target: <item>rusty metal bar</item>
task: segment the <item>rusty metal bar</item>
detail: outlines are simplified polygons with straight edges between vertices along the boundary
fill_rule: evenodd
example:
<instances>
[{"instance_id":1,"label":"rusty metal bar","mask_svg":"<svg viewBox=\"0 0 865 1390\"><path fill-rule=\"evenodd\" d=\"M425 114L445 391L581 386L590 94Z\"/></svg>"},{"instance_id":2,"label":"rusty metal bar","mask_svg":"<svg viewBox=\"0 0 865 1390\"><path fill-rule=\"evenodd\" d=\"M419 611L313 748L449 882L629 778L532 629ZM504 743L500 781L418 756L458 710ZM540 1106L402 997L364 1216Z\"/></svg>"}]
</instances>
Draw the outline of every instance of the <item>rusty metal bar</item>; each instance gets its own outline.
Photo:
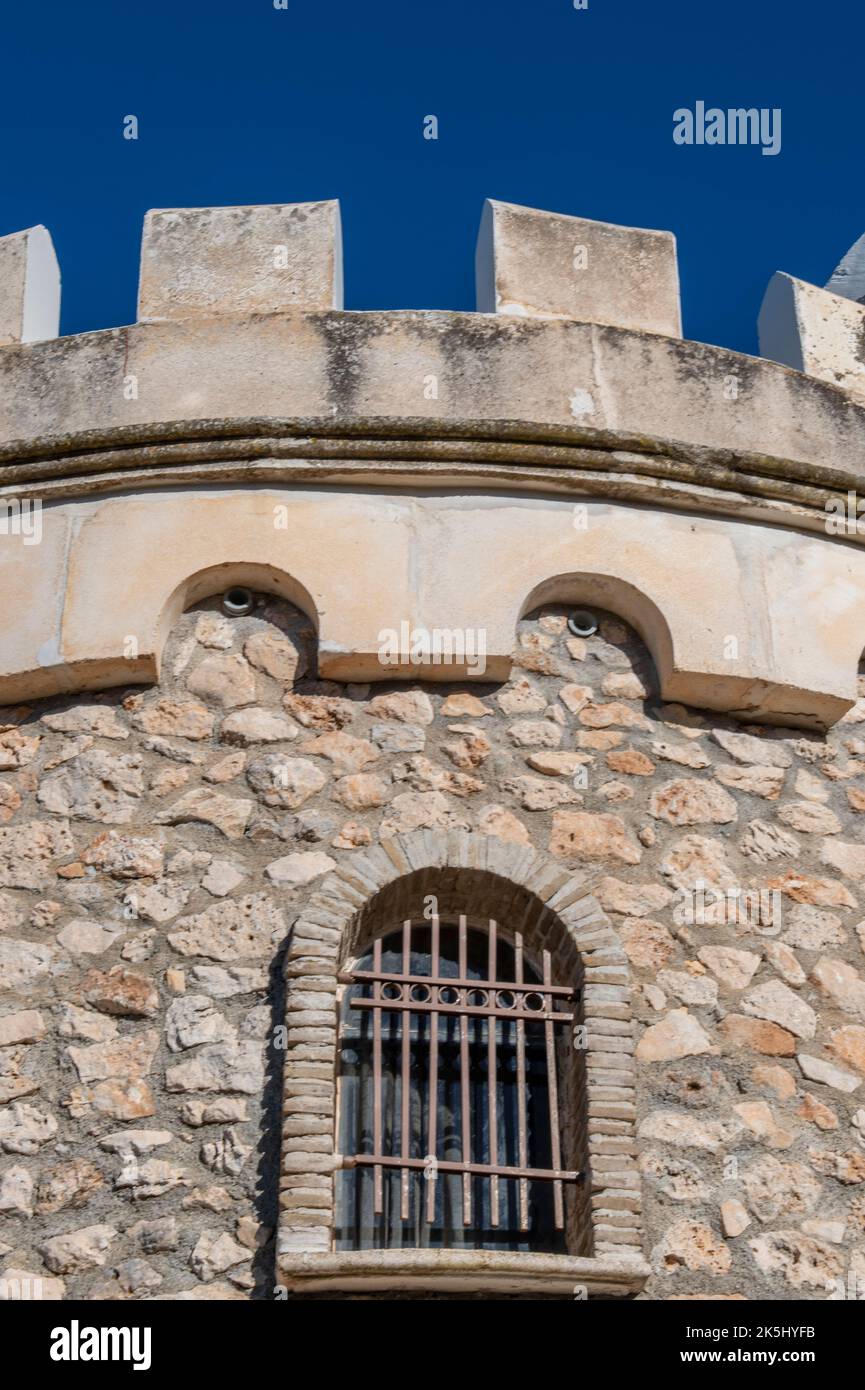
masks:
<instances>
[{"instance_id":1,"label":"rusty metal bar","mask_svg":"<svg viewBox=\"0 0 865 1390\"><path fill-rule=\"evenodd\" d=\"M428 1157L433 1160L433 1167L431 1172L425 1170L427 1181L427 1222L432 1227L435 1217L437 1182L436 1172L438 1093L438 1012L433 1010L430 1020L430 1045L428 1077ZM431 929L431 973L433 977L437 976L440 968L440 920L437 914L432 916Z\"/></svg>"},{"instance_id":2,"label":"rusty metal bar","mask_svg":"<svg viewBox=\"0 0 865 1390\"><path fill-rule=\"evenodd\" d=\"M462 1017L489 1017L526 1020L536 1022L567 1023L575 1021L572 1013L531 1010L521 1010L459 1004L450 1005L407 999L359 999L352 1001L352 1008L399 1012L403 1011L458 1015ZM481 988L479 981L475 987Z\"/></svg>"},{"instance_id":3,"label":"rusty metal bar","mask_svg":"<svg viewBox=\"0 0 865 1390\"><path fill-rule=\"evenodd\" d=\"M497 1059L497 1021L495 1015L487 1018L487 1035L488 1041L487 1086L489 1148L490 1165L494 1168L498 1165ZM495 983L497 972L497 923L490 918L488 940L488 963L487 976L490 984ZM499 1226L499 1177L494 1174L490 1180L490 1220L493 1227Z\"/></svg>"},{"instance_id":4,"label":"rusty metal bar","mask_svg":"<svg viewBox=\"0 0 865 1390\"><path fill-rule=\"evenodd\" d=\"M460 1087L463 1175L463 1225L470 1225L472 1220L471 1177L465 1166L471 1163L470 1120L470 1063L468 1029L468 1018L465 1012L460 1011ZM458 968L460 977L465 978L467 974L467 917L460 914L458 937Z\"/></svg>"},{"instance_id":5,"label":"rusty metal bar","mask_svg":"<svg viewBox=\"0 0 865 1390\"><path fill-rule=\"evenodd\" d=\"M382 1125L382 1017L380 1008L375 1008L373 1014L373 1145L375 1155L381 1155L383 1146ZM376 1165L374 1169L374 1215L383 1215L383 1174L381 1166ZM374 943L374 967L377 972L381 971L382 943L380 936ZM381 985L376 981L373 986L373 1003L381 1002Z\"/></svg>"},{"instance_id":6,"label":"rusty metal bar","mask_svg":"<svg viewBox=\"0 0 865 1390\"><path fill-rule=\"evenodd\" d=\"M529 1181L553 1181L554 1220L558 1230L564 1226L564 1182L579 1181L581 1174L562 1169L555 1033L555 1025L573 1023L575 1014L556 1011L556 1001L578 998L577 990L552 984L552 959L549 950L543 951L543 984L527 981L522 931L514 933L514 981L498 981L498 924L489 919L486 979L468 979L468 924L465 914L458 918L457 978L441 975L441 924L438 914L431 919L430 976L411 974L412 920L402 923L402 973L382 971L382 937L373 942L373 970L340 974L342 981L371 986L371 996L351 999L351 1008L373 1009L373 1152L342 1158L343 1167L373 1166L375 1216L384 1211L384 1173L395 1168L400 1174L400 1213L403 1223L411 1219L412 1172L423 1168L427 1181L426 1218L430 1227L435 1219L438 1175L443 1172L462 1175L462 1224L471 1226L473 1205L472 1179L476 1176L490 1179L490 1225L497 1228L501 1221L500 1180L517 1180L519 1230L529 1231ZM440 1064L440 1016L459 1017L461 1160L439 1160L438 1083ZM544 1024L551 1159L550 1169L529 1168L528 1075L526 1022ZM499 1163L498 1019L515 1021L516 1033L517 1165ZM383 1013L408 1014L401 1023L400 1106L400 1153L384 1154L384 1104ZM411 1014L430 1014L428 1066L427 1155L413 1158ZM486 1119L489 1136L487 1162L472 1161L472 1103L471 1044L480 1041L480 1024L473 1040L470 1031L470 1019L486 1018L487 1037ZM505 995L512 996L513 1008L503 1007L498 1001ZM422 1084L422 1065L418 1054L418 1084ZM422 1109L419 1120L420 1143L424 1129ZM533 995L539 1009L525 1007ZM442 995L457 999L455 1003L442 1003ZM396 1075L392 1102L396 1105Z\"/></svg>"},{"instance_id":7,"label":"rusty metal bar","mask_svg":"<svg viewBox=\"0 0 865 1390\"><path fill-rule=\"evenodd\" d=\"M526 1071L525 1025L522 1019L518 1018L516 1023L517 1033L517 1101L518 1123L518 1165L521 1170L525 1170L527 1163ZM528 1185L525 1178L521 1177L519 1183L519 1217L520 1231L529 1230L528 1209ZM523 984L523 939L521 933L515 933L515 979L518 985Z\"/></svg>"},{"instance_id":8,"label":"rusty metal bar","mask_svg":"<svg viewBox=\"0 0 865 1390\"><path fill-rule=\"evenodd\" d=\"M579 1182L583 1176L580 1171L535 1169L501 1165L495 1166L471 1162L467 1164L457 1161L440 1160L437 1165L440 1170L466 1175L493 1176L533 1180L551 1180L557 1182ZM342 1156L341 1166L345 1168L378 1164L393 1168L400 1168L405 1165L413 1169L423 1169L426 1160L421 1158L410 1158L405 1160L400 1156L359 1154Z\"/></svg>"},{"instance_id":9,"label":"rusty metal bar","mask_svg":"<svg viewBox=\"0 0 865 1390\"><path fill-rule=\"evenodd\" d=\"M471 989L487 988L492 983L497 993L519 988L528 993L553 996L569 999L575 998L577 991L571 987L550 985L532 982L518 985L514 982L492 981L441 976L436 970L429 976L406 975L395 973L357 970L350 972L340 972L337 978L340 983L358 983L379 981L383 983L416 984Z\"/></svg>"},{"instance_id":10,"label":"rusty metal bar","mask_svg":"<svg viewBox=\"0 0 865 1390\"><path fill-rule=\"evenodd\" d=\"M561 1145L559 1123L555 1047L555 1038L553 1025L548 1019L545 1023L545 1032L549 1110L549 1123L552 1166L555 1171L561 1169ZM560 1181L556 1180L553 1187L554 1211L556 1229L563 1230L564 1222L563 1189ZM543 977L545 983L550 983L552 974L551 957L549 950L544 949L543 954Z\"/></svg>"},{"instance_id":11,"label":"rusty metal bar","mask_svg":"<svg viewBox=\"0 0 865 1390\"><path fill-rule=\"evenodd\" d=\"M404 1160L410 1156L410 1105L411 1097L410 1084L411 1062L411 1019L404 1021L402 1028L401 1085L401 1153ZM411 920L406 920L403 925L402 954L403 974L408 976L410 972L411 940ZM405 1166L401 1172L401 1220L405 1222L409 1220L409 1170Z\"/></svg>"}]
</instances>

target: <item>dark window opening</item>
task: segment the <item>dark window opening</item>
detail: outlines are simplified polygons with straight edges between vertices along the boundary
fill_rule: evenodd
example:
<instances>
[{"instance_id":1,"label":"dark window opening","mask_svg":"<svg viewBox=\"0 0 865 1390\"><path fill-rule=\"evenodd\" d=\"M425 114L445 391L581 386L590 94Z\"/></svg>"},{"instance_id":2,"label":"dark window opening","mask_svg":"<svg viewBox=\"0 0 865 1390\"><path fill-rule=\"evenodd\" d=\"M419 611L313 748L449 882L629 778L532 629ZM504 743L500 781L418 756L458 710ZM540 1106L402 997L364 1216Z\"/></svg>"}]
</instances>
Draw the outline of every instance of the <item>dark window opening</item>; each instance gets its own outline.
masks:
<instances>
[{"instance_id":1,"label":"dark window opening","mask_svg":"<svg viewBox=\"0 0 865 1390\"><path fill-rule=\"evenodd\" d=\"M434 920L405 926L380 939L348 975L342 1010L339 1061L339 1150L346 1166L337 1173L337 1249L462 1248L565 1253L564 1191L580 1177L564 1166L559 1112L560 1062L570 1044L574 991L552 984L549 952L544 952L543 978L526 962L519 934L512 944L500 936L494 922L486 932Z\"/></svg>"}]
</instances>

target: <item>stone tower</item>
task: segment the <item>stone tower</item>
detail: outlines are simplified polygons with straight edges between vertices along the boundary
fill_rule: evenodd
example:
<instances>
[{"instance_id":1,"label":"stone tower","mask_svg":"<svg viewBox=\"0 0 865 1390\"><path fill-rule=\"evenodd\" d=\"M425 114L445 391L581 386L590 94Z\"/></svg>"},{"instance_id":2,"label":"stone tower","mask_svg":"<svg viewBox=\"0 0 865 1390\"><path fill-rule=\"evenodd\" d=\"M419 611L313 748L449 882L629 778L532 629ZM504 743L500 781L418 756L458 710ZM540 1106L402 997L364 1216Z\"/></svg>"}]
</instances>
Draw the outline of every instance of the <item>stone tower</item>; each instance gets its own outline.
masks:
<instances>
[{"instance_id":1,"label":"stone tower","mask_svg":"<svg viewBox=\"0 0 865 1390\"><path fill-rule=\"evenodd\" d=\"M0 241L0 1298L122 1299L467 1296L861 1298L865 1274L865 819L865 699L859 699L865 586L858 489L865 462L865 369L859 256L824 291L779 273L763 302L760 359L683 339L673 236L487 202L477 248L478 312L343 312L339 205L154 210L145 219L137 324L58 339L59 271L44 227Z\"/></svg>"}]
</instances>

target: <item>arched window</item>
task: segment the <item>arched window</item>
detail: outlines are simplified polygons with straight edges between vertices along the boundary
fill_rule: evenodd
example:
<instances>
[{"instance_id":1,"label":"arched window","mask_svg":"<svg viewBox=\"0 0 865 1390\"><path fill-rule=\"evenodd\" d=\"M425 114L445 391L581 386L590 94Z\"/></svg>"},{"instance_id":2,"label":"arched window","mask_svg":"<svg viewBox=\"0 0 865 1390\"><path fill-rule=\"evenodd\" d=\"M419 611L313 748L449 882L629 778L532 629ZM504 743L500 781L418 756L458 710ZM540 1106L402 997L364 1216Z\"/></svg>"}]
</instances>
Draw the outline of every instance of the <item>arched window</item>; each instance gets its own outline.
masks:
<instances>
[{"instance_id":1,"label":"arched window","mask_svg":"<svg viewBox=\"0 0 865 1390\"><path fill-rule=\"evenodd\" d=\"M560 1097L573 1097L573 1039L575 990L553 982L550 952L543 950L539 974L526 959L520 933L506 940L493 920L485 931L468 927L466 916L410 922L375 941L371 950L345 975L339 1044L339 1142L343 1165L337 1176L336 1239L337 1249L460 1248L565 1252L566 1213L580 1175L569 1162L572 1126L563 1123Z\"/></svg>"}]
</instances>

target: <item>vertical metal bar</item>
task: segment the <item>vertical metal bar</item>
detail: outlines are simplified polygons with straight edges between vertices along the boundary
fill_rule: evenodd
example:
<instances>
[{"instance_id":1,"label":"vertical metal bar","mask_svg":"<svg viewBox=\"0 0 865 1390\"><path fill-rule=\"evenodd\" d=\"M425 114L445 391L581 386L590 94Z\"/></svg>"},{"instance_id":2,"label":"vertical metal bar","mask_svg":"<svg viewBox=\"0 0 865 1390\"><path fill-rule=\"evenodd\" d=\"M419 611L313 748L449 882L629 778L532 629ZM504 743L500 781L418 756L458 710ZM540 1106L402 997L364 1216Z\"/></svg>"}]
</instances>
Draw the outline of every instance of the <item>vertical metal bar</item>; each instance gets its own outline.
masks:
<instances>
[{"instance_id":1,"label":"vertical metal bar","mask_svg":"<svg viewBox=\"0 0 865 1390\"><path fill-rule=\"evenodd\" d=\"M545 1030L549 1111L549 1123L551 1142L552 1166L554 1170L561 1170L561 1147L559 1125L554 1026L552 1020L548 1019L545 1023ZM561 1180L554 1180L553 1185L555 1223L557 1229L564 1229L563 1186ZM551 956L549 950L543 950L543 983L549 986L552 982Z\"/></svg>"},{"instance_id":2,"label":"vertical metal bar","mask_svg":"<svg viewBox=\"0 0 865 1390\"><path fill-rule=\"evenodd\" d=\"M412 1014L410 1010L404 1010L401 1017L402 1032L401 1081L401 1156L404 1160L410 1157L410 1109L411 1091L410 1086L411 1026ZM404 977L410 976L411 934L411 920L406 920L403 925L402 946L402 969ZM401 1191L401 1221L409 1220L409 1185L410 1175L408 1167L404 1166L400 1171ZM407 1003L410 998L411 985L404 985Z\"/></svg>"},{"instance_id":3,"label":"vertical metal bar","mask_svg":"<svg viewBox=\"0 0 865 1390\"><path fill-rule=\"evenodd\" d=\"M427 1154L431 1160L435 1160L437 1152L438 1053L438 1013L434 1011L430 1016L428 1104L428 1141ZM440 973L440 918L435 914L432 918L431 959L431 977L436 978ZM431 1171L427 1173L427 1222L432 1227L435 1217L437 1175L434 1161ZM438 999L438 991L431 987L432 998Z\"/></svg>"},{"instance_id":4,"label":"vertical metal bar","mask_svg":"<svg viewBox=\"0 0 865 1390\"><path fill-rule=\"evenodd\" d=\"M373 1151L377 1156L382 1153L382 1013L380 1006L372 1009L373 1015ZM383 1212L383 1174L381 1165L374 1165L374 1214L380 1216ZM375 940L373 954L373 966L376 974L381 974L382 944L380 937ZM373 999L380 1002L382 997L380 981L376 980L373 985Z\"/></svg>"},{"instance_id":5,"label":"vertical metal bar","mask_svg":"<svg viewBox=\"0 0 865 1390\"><path fill-rule=\"evenodd\" d=\"M516 1021L517 1039L517 1102L518 1124L518 1166L524 1169L528 1166L527 1159L526 1075L525 1022L519 1017ZM528 1185L526 1179L519 1179L519 1224L521 1232L529 1230L528 1209ZM515 981L517 985L523 985L523 938L521 933L515 933Z\"/></svg>"},{"instance_id":6,"label":"vertical metal bar","mask_svg":"<svg viewBox=\"0 0 865 1390\"><path fill-rule=\"evenodd\" d=\"M495 1016L490 1016L487 1021L488 1047L488 1081L487 1085L489 1152L488 1161L492 1167L498 1165L497 1067L497 1035L498 1021ZM491 1003L495 1004L495 984L497 973L497 923L490 918L488 942L488 981L490 985ZM490 1220L493 1227L499 1226L499 1181L496 1175L490 1177Z\"/></svg>"},{"instance_id":7,"label":"vertical metal bar","mask_svg":"<svg viewBox=\"0 0 865 1390\"><path fill-rule=\"evenodd\" d=\"M464 1012L460 1017L460 1083L462 1146L463 1164L471 1163L470 1124L470 1087L468 1019ZM459 978L463 980L467 979L467 918L462 914L459 918ZM463 1225L470 1225L472 1221L471 1175L466 1171L463 1175ZM467 989L460 991L463 995L467 993Z\"/></svg>"}]
</instances>

